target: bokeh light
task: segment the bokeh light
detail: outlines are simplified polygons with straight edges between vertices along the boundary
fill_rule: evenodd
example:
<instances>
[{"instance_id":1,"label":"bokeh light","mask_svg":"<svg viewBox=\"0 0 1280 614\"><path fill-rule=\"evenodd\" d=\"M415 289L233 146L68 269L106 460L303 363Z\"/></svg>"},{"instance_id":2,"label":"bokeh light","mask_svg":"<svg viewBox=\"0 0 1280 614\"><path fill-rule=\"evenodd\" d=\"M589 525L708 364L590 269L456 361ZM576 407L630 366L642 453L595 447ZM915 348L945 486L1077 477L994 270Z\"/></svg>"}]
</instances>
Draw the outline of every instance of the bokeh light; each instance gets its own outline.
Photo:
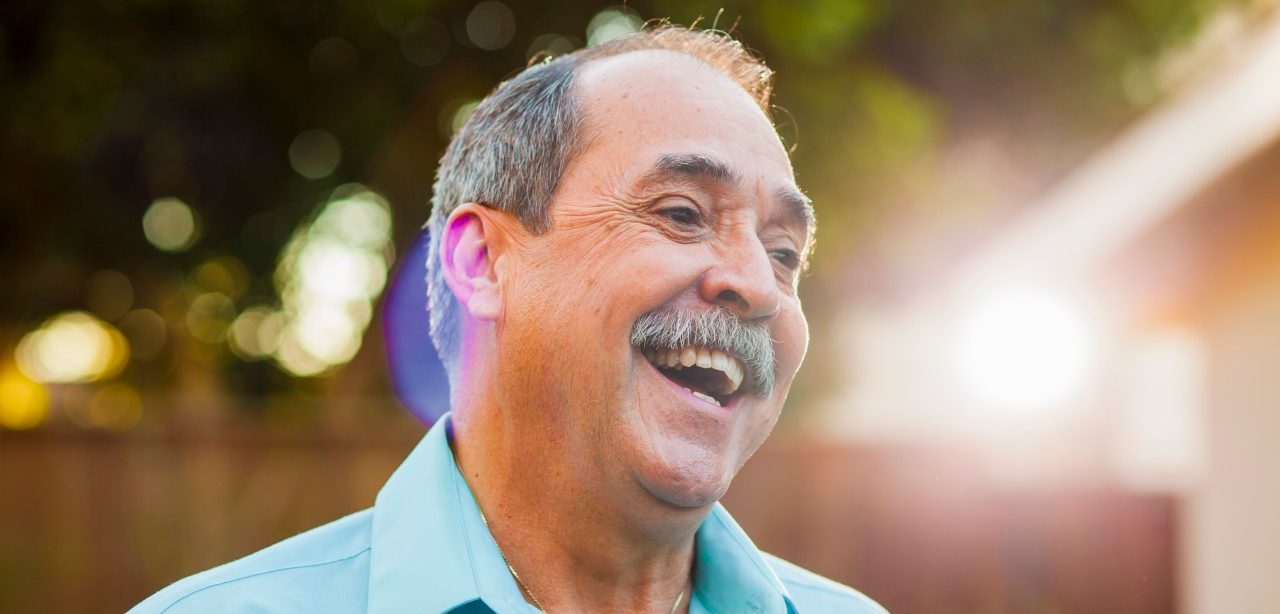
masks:
<instances>
[{"instance_id":1,"label":"bokeh light","mask_svg":"<svg viewBox=\"0 0 1280 614\"><path fill-rule=\"evenodd\" d=\"M569 37L554 33L547 33L534 38L527 51L526 56L530 59L540 54L545 53L553 57L563 55L573 51L580 46L579 42Z\"/></svg>"},{"instance_id":2,"label":"bokeh light","mask_svg":"<svg viewBox=\"0 0 1280 614\"><path fill-rule=\"evenodd\" d=\"M426 264L430 241L428 232L424 228L401 256L386 290L381 309L381 321L391 383L397 396L404 405L427 424L434 424L449 408L449 386L447 376L429 334L427 297Z\"/></svg>"},{"instance_id":3,"label":"bokeh light","mask_svg":"<svg viewBox=\"0 0 1280 614\"><path fill-rule=\"evenodd\" d=\"M129 345L124 335L117 329L90 314L76 311L62 313L48 320L36 330L29 333L20 340L15 353L18 367L25 375L35 381L47 383L79 383L93 381L109 377L119 372L129 360Z\"/></svg>"},{"instance_id":4,"label":"bokeh light","mask_svg":"<svg viewBox=\"0 0 1280 614\"><path fill-rule=\"evenodd\" d=\"M168 197L155 200L145 213L142 221L145 238L155 247L165 252L181 252L191 247L199 238L198 218L191 207L178 198Z\"/></svg>"},{"instance_id":5,"label":"bokeh light","mask_svg":"<svg viewBox=\"0 0 1280 614\"><path fill-rule=\"evenodd\" d=\"M200 341L212 344L222 342L226 337L227 330L235 316L234 302L227 296L219 292L207 292L199 295L192 301L186 314L185 321L188 329L192 336Z\"/></svg>"},{"instance_id":6,"label":"bokeh light","mask_svg":"<svg viewBox=\"0 0 1280 614\"><path fill-rule=\"evenodd\" d=\"M466 19L465 26L468 39L477 47L484 50L496 50L505 47L515 34L516 28L514 14L504 3L494 0L489 0L478 4L471 10Z\"/></svg>"},{"instance_id":7,"label":"bokeh light","mask_svg":"<svg viewBox=\"0 0 1280 614\"><path fill-rule=\"evenodd\" d=\"M222 256L205 261L196 268L192 276L192 280L200 289L222 293L232 299L238 299L246 291L249 281L249 276L246 268L240 260L231 256Z\"/></svg>"},{"instance_id":8,"label":"bokeh light","mask_svg":"<svg viewBox=\"0 0 1280 614\"><path fill-rule=\"evenodd\" d=\"M11 363L6 363L0 370L0 427L19 430L32 428L39 425L46 417L49 403L48 394L43 386L25 375Z\"/></svg>"},{"instance_id":9,"label":"bokeh light","mask_svg":"<svg viewBox=\"0 0 1280 614\"><path fill-rule=\"evenodd\" d=\"M128 341L131 355L136 358L145 359L154 357L162 350L167 337L167 329L165 321L159 314L152 310L143 308L133 310L126 314L118 323L120 329Z\"/></svg>"},{"instance_id":10,"label":"bokeh light","mask_svg":"<svg viewBox=\"0 0 1280 614\"><path fill-rule=\"evenodd\" d=\"M279 365L291 374L301 377L308 377L318 375L331 366L302 349L300 336L290 330L290 334L282 334L276 349L273 355Z\"/></svg>"},{"instance_id":11,"label":"bokeh light","mask_svg":"<svg viewBox=\"0 0 1280 614\"><path fill-rule=\"evenodd\" d=\"M143 409L141 397L135 389L124 383L112 383L102 387L94 393L89 402L87 416L89 425L94 427L120 431L126 430L137 424L141 418Z\"/></svg>"},{"instance_id":12,"label":"bokeh light","mask_svg":"<svg viewBox=\"0 0 1280 614\"><path fill-rule=\"evenodd\" d=\"M249 358L271 354L284 369L298 376L316 375L330 367L350 361L359 350L364 332L372 316L372 304L385 285L388 266L392 258L390 246L392 222L389 206L382 197L362 186L353 184L338 188L313 221L297 230L282 253L274 278L283 303L279 315L261 307L247 310L238 317L231 333L232 350Z\"/></svg>"},{"instance_id":13,"label":"bokeh light","mask_svg":"<svg viewBox=\"0 0 1280 614\"><path fill-rule=\"evenodd\" d=\"M450 42L448 29L437 20L425 17L419 19L408 25L400 36L400 49L406 60L420 67L427 67L435 65L445 58L449 50Z\"/></svg>"},{"instance_id":14,"label":"bokeh light","mask_svg":"<svg viewBox=\"0 0 1280 614\"><path fill-rule=\"evenodd\" d=\"M264 344L260 333L262 329L263 322L275 312L267 306L255 306L245 310L238 315L228 331L228 340L231 350L239 357L245 360L259 360L268 356L274 349L274 343L270 346Z\"/></svg>"},{"instance_id":15,"label":"bokeh light","mask_svg":"<svg viewBox=\"0 0 1280 614\"><path fill-rule=\"evenodd\" d=\"M1090 330L1080 312L1062 299L1040 291L1019 290L995 293L975 303L960 326L956 353L958 369L964 381L980 401L992 408L1016 410L1043 409L1063 400L1080 384L1092 360L1093 344Z\"/></svg>"},{"instance_id":16,"label":"bokeh light","mask_svg":"<svg viewBox=\"0 0 1280 614\"><path fill-rule=\"evenodd\" d=\"M313 48L308 58L308 66L313 73L320 75L346 74L353 72L358 68L359 62L358 53L354 46L342 38L332 37L320 41Z\"/></svg>"},{"instance_id":17,"label":"bokeh light","mask_svg":"<svg viewBox=\"0 0 1280 614\"><path fill-rule=\"evenodd\" d=\"M598 45L639 30L644 23L639 16L625 7L617 7L600 11L589 22L587 28L587 42L588 46Z\"/></svg>"},{"instance_id":18,"label":"bokeh light","mask_svg":"<svg viewBox=\"0 0 1280 614\"><path fill-rule=\"evenodd\" d=\"M1280 549L1273 547L1280 507L1269 468L1280 463L1275 348L1280 347L1280 187L1280 0L1098 3L1028 0L991 7L953 3L817 2L556 4L387 0L369 3L125 3L88 1L70 11L56 3L21 3L6 37L4 139L13 219L2 223L0 277L11 282L0 341L0 472L9 468L0 506L0 611L123 611L153 590L225 554L245 552L368 504L418 434L390 393L430 425L449 409L448 381L428 336L421 223L439 155L485 94L531 59L616 40L651 18L726 30L776 68L777 130L821 223L811 271L802 284L812 338L775 437L743 471L726 502L761 546L793 544L784 554L864 590L895 613L939 611L1246 612L1276 610ZM69 309L80 309L123 334L129 362L116 376L100 366L101 328L24 336ZM368 208L334 186L365 179L395 206ZM398 273L385 277L394 218Z\"/></svg>"},{"instance_id":19,"label":"bokeh light","mask_svg":"<svg viewBox=\"0 0 1280 614\"><path fill-rule=\"evenodd\" d=\"M288 150L290 163L295 172L308 179L319 179L331 175L342 161L342 148L337 138L326 130L312 129L299 133L292 142Z\"/></svg>"},{"instance_id":20,"label":"bokeh light","mask_svg":"<svg viewBox=\"0 0 1280 614\"><path fill-rule=\"evenodd\" d=\"M457 101L444 107L441 112L439 119L439 125L441 134L446 137L450 137L459 131L479 105L479 100L473 99Z\"/></svg>"},{"instance_id":21,"label":"bokeh light","mask_svg":"<svg viewBox=\"0 0 1280 614\"><path fill-rule=\"evenodd\" d=\"M118 271L110 270L104 270L91 275L86 283L85 294L85 302L90 309L98 315L108 320L115 320L125 315L131 307L134 299L132 285L128 277Z\"/></svg>"}]
</instances>

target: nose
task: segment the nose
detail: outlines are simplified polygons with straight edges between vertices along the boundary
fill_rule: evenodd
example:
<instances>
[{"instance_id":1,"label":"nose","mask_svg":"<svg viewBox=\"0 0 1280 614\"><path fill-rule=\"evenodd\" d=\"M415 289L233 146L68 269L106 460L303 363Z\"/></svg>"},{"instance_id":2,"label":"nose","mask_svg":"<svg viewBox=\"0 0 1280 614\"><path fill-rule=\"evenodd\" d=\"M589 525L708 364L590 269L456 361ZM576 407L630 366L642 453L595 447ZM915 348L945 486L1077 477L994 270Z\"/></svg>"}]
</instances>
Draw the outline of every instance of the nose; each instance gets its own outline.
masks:
<instances>
[{"instance_id":1,"label":"nose","mask_svg":"<svg viewBox=\"0 0 1280 614\"><path fill-rule=\"evenodd\" d=\"M767 319L777 314L781 304L781 291L767 251L757 238L753 237L736 242L719 253L716 263L705 272L700 281L699 291L703 299L712 304L726 308L743 320Z\"/></svg>"}]
</instances>

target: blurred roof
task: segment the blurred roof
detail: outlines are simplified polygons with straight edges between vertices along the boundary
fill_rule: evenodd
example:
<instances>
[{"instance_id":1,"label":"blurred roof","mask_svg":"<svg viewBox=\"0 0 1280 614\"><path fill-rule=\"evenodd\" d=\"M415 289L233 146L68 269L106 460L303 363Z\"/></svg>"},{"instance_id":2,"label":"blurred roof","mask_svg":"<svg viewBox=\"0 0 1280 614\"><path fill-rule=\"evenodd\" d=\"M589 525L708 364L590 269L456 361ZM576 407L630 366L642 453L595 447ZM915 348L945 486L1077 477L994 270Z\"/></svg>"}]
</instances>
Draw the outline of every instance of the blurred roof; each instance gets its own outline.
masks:
<instances>
[{"instance_id":1,"label":"blurred roof","mask_svg":"<svg viewBox=\"0 0 1280 614\"><path fill-rule=\"evenodd\" d=\"M1201 72L1201 77L1170 97L1078 168L1037 202L1031 203L1007 229L987 244L949 284L955 288L968 288L1045 278L1066 282L1096 272L1125 247L1180 210L1197 202L1195 197L1275 142L1280 135L1280 32L1280 11L1272 11L1270 17L1219 50L1216 61Z\"/></svg>"}]
</instances>

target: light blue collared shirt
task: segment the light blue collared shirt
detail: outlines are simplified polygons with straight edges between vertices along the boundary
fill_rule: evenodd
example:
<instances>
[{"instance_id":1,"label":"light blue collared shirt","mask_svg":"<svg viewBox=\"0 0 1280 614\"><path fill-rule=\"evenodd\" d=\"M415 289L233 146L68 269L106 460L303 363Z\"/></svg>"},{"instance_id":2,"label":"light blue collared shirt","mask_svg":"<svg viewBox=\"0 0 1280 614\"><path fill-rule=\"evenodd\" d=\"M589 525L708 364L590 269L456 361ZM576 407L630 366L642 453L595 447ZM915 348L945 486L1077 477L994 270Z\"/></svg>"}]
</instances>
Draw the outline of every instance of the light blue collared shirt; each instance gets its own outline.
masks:
<instances>
[{"instance_id":1,"label":"light blue collared shirt","mask_svg":"<svg viewBox=\"0 0 1280 614\"><path fill-rule=\"evenodd\" d=\"M527 614L538 612L523 597L482 517L471 491L458 470L448 443L448 415L434 426L382 488L373 507L296 536L241 559L178 581L131 609L131 614L208 612L409 613L466 613ZM759 551L722 506L716 505L696 533L696 560L691 611L697 614L827 612L882 614L886 611L862 594Z\"/></svg>"}]
</instances>

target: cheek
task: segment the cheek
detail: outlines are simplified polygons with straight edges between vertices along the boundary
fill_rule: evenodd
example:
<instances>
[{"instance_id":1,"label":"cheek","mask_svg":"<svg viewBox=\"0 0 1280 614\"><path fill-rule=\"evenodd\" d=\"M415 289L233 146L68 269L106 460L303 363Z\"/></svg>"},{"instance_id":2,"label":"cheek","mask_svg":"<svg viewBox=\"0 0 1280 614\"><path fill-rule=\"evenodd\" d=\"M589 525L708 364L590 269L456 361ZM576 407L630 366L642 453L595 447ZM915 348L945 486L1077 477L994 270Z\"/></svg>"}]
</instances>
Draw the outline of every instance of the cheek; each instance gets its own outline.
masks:
<instances>
[{"instance_id":1,"label":"cheek","mask_svg":"<svg viewBox=\"0 0 1280 614\"><path fill-rule=\"evenodd\" d=\"M778 319L776 336L777 344L775 348L777 359L783 375L788 380L793 377L798 370L807 351L809 336L807 321L797 301L793 307L784 310Z\"/></svg>"},{"instance_id":2,"label":"cheek","mask_svg":"<svg viewBox=\"0 0 1280 614\"><path fill-rule=\"evenodd\" d=\"M619 237L609 236L581 248L569 246L559 251L556 259L561 271L570 271L564 277L576 286L575 295L578 308L591 317L616 318L629 327L636 317L669 302L682 292L694 287L698 274L697 246L680 245L649 236L629 236L625 233Z\"/></svg>"}]
</instances>

